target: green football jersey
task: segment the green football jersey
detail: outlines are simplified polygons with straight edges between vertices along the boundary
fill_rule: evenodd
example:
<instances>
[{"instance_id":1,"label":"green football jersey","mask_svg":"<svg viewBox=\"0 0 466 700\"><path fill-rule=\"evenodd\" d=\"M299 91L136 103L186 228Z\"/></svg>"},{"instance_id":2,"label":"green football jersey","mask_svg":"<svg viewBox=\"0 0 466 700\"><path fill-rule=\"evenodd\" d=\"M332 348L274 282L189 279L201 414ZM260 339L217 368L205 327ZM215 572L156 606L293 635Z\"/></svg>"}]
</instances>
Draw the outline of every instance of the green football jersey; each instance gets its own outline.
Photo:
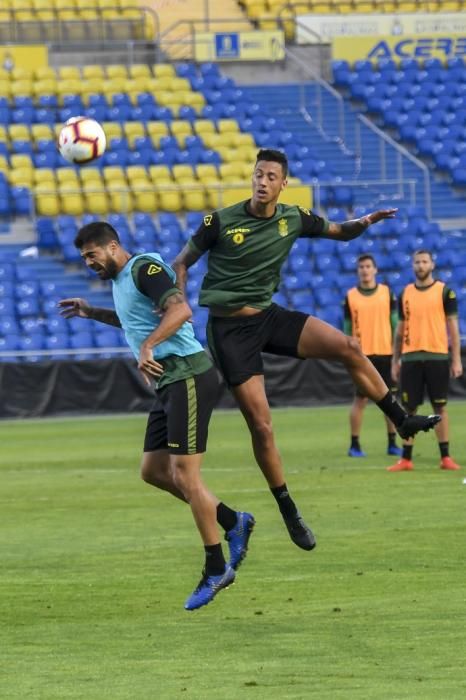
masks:
<instances>
[{"instance_id":1,"label":"green football jersey","mask_svg":"<svg viewBox=\"0 0 466 700\"><path fill-rule=\"evenodd\" d=\"M198 253L208 252L208 269L203 281L199 298L199 305L222 307L233 309L248 306L262 309L270 305L272 296L277 289L280 281L280 272L294 242L299 237L325 237L328 231L328 221L301 207L278 204L273 217L263 218L254 216L247 210L248 201L244 201L205 216L202 224L188 243Z\"/></svg>"}]
</instances>

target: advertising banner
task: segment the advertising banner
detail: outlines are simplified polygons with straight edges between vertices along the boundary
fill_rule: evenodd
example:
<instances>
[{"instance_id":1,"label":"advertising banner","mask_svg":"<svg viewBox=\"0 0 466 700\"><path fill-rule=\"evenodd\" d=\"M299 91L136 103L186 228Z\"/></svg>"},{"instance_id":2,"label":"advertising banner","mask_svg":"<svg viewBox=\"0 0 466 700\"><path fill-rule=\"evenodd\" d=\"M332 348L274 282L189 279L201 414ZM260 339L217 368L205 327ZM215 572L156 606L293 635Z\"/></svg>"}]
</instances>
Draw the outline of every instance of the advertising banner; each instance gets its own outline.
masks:
<instances>
[{"instance_id":1,"label":"advertising banner","mask_svg":"<svg viewBox=\"0 0 466 700\"><path fill-rule=\"evenodd\" d=\"M33 69L48 66L48 48L44 45L21 46L11 45L0 46L0 68L9 72L16 68Z\"/></svg>"},{"instance_id":2,"label":"advertising banner","mask_svg":"<svg viewBox=\"0 0 466 700\"><path fill-rule=\"evenodd\" d=\"M443 61L449 58L466 56L466 33L465 34L445 36L441 35L421 36L386 36L360 37L356 43L352 37L337 37L332 40L332 59L337 60L346 60L351 63L360 59L367 59L376 61L387 58L399 61L404 58L414 58L420 60L432 58L438 58Z\"/></svg>"},{"instance_id":3,"label":"advertising banner","mask_svg":"<svg viewBox=\"0 0 466 700\"><path fill-rule=\"evenodd\" d=\"M442 35L446 36L466 34L466 13L436 13L376 14L308 15L300 16L297 28L297 42L303 44L320 42L314 33L326 44L336 37L391 36L401 37L407 35Z\"/></svg>"},{"instance_id":4,"label":"advertising banner","mask_svg":"<svg viewBox=\"0 0 466 700\"><path fill-rule=\"evenodd\" d=\"M195 38L195 60L200 62L207 61L278 61L284 59L284 50L285 44L283 31L270 31L232 32L197 32Z\"/></svg>"}]
</instances>

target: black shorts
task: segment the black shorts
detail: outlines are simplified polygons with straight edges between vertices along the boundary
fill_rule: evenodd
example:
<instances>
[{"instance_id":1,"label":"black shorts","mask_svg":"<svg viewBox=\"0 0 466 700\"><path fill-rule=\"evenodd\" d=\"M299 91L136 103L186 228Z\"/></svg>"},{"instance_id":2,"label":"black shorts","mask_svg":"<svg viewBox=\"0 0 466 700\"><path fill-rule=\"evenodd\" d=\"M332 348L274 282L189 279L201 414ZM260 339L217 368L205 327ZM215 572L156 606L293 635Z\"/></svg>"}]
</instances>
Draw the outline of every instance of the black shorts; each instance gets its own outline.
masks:
<instances>
[{"instance_id":1,"label":"black shorts","mask_svg":"<svg viewBox=\"0 0 466 700\"><path fill-rule=\"evenodd\" d=\"M144 445L144 452L166 449L173 454L187 455L205 452L208 434L208 427L211 415L219 396L219 383L216 369L212 367L205 372L167 385L157 391L156 399L148 417Z\"/></svg>"},{"instance_id":2,"label":"black shorts","mask_svg":"<svg viewBox=\"0 0 466 700\"><path fill-rule=\"evenodd\" d=\"M412 411L424 402L425 389L432 405L438 404L443 405L447 404L449 380L449 360L414 360L401 363L401 382L402 402L405 407Z\"/></svg>"},{"instance_id":3,"label":"black shorts","mask_svg":"<svg viewBox=\"0 0 466 700\"><path fill-rule=\"evenodd\" d=\"M237 386L248 380L251 376L264 374L261 352L294 357L298 357L297 349L300 336L308 315L302 312L287 310L273 303L266 309L252 316L238 317L221 317L209 316L207 328L207 339L211 353L228 386Z\"/></svg>"},{"instance_id":4,"label":"black shorts","mask_svg":"<svg viewBox=\"0 0 466 700\"><path fill-rule=\"evenodd\" d=\"M379 373L387 386L394 395L397 391L397 387L391 376L391 367L392 355L370 355L367 356ZM366 396L359 388L356 388L356 396L364 398Z\"/></svg>"}]
</instances>

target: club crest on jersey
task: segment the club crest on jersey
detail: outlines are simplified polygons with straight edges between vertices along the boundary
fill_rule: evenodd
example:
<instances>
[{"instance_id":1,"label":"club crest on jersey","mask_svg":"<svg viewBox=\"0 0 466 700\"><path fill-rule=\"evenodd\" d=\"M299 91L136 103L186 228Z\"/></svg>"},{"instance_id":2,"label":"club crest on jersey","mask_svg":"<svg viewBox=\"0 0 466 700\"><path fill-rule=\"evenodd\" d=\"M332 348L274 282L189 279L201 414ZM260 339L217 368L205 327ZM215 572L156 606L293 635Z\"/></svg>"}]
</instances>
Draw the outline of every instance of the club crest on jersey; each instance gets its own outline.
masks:
<instances>
[{"instance_id":1,"label":"club crest on jersey","mask_svg":"<svg viewBox=\"0 0 466 700\"><path fill-rule=\"evenodd\" d=\"M289 232L288 228L288 224L286 219L283 218L278 221L278 232L281 237L283 237L287 236Z\"/></svg>"}]
</instances>

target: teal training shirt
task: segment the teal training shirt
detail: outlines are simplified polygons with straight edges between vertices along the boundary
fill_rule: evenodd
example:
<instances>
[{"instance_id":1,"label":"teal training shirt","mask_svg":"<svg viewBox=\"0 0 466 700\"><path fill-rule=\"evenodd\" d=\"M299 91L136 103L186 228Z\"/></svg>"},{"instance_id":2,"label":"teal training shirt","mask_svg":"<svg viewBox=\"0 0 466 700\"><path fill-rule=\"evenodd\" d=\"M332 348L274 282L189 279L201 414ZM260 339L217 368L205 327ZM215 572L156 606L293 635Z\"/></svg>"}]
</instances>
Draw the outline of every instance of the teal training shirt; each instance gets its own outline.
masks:
<instances>
[{"instance_id":1,"label":"teal training shirt","mask_svg":"<svg viewBox=\"0 0 466 700\"><path fill-rule=\"evenodd\" d=\"M138 290L135 284L132 272L133 265L141 258L152 258L155 266L161 266L175 283L176 277L175 273L162 259L157 253L144 253L143 255L133 256L112 282L112 289L115 309L126 337L127 342L137 360L138 359L141 345L160 323L160 317L154 311L154 302ZM172 355L183 357L204 351L202 346L195 337L192 323L185 322L175 334L163 342L153 348L154 359L159 360Z\"/></svg>"}]
</instances>

